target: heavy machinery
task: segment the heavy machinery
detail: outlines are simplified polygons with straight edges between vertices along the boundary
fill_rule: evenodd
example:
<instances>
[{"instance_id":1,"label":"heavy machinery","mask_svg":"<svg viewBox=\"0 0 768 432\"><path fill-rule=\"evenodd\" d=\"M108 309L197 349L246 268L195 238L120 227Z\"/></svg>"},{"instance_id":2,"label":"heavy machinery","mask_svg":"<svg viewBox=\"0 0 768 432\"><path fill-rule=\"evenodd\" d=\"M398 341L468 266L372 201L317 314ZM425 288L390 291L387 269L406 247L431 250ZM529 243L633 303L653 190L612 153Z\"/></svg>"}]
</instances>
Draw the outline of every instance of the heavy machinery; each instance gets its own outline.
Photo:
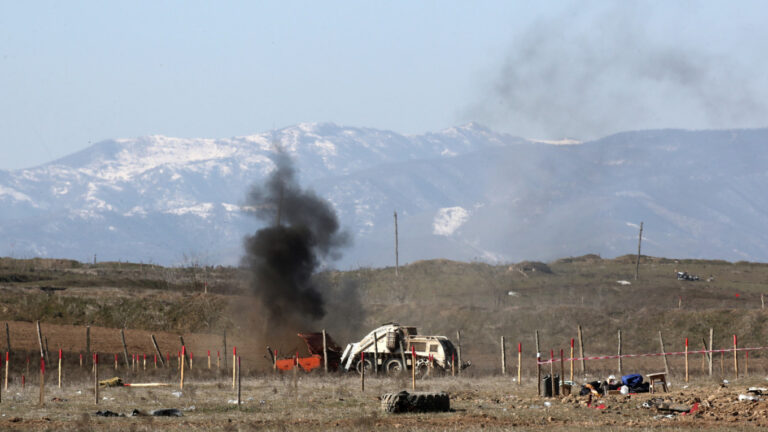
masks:
<instances>
[{"instance_id":1,"label":"heavy machinery","mask_svg":"<svg viewBox=\"0 0 768 432\"><path fill-rule=\"evenodd\" d=\"M377 370L394 375L410 369L415 365L417 374L424 374L431 368L441 371L450 371L454 367L463 369L470 366L472 362L466 361L459 365L458 353L452 342L444 336L432 336L418 335L416 327L408 326L403 326L397 323L387 323L373 330L358 342L347 345L341 357L341 366L346 372L353 369L360 373L364 367L366 372L373 371L375 358ZM360 360L362 351L364 359ZM415 358L411 355L415 350Z\"/></svg>"},{"instance_id":2,"label":"heavy machinery","mask_svg":"<svg viewBox=\"0 0 768 432\"><path fill-rule=\"evenodd\" d=\"M276 358L274 353L270 347L267 347L267 351L272 359L275 369L282 371L289 371L298 365L302 369L306 372L310 372L316 369L322 369L324 365L323 354L323 334L318 332L316 333L299 333L298 336L306 343L309 354L309 357L299 357L298 352L292 357L290 353L282 358ZM341 350L330 336L326 333L326 349L328 356L328 367L330 371L334 371L338 369Z\"/></svg>"}]
</instances>

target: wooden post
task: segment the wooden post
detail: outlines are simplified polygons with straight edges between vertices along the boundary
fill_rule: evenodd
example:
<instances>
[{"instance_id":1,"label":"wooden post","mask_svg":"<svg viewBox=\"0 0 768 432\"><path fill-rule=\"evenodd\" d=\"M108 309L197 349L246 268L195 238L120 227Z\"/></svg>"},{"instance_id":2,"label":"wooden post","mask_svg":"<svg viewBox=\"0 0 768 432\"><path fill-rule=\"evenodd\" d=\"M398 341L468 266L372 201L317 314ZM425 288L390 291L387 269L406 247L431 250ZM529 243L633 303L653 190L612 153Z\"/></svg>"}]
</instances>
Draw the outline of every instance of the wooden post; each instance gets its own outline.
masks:
<instances>
[{"instance_id":1,"label":"wooden post","mask_svg":"<svg viewBox=\"0 0 768 432\"><path fill-rule=\"evenodd\" d=\"M62 351L63 350L59 349L58 354L58 387L61 388L62 386L61 377L62 379Z\"/></svg>"},{"instance_id":2,"label":"wooden post","mask_svg":"<svg viewBox=\"0 0 768 432\"><path fill-rule=\"evenodd\" d=\"M398 231L398 222L397 213L395 210L394 214L395 234L395 250L396 278L399 274L399 254Z\"/></svg>"},{"instance_id":3,"label":"wooden post","mask_svg":"<svg viewBox=\"0 0 768 432\"><path fill-rule=\"evenodd\" d=\"M745 377L748 377L749 375L749 351L745 351Z\"/></svg>"},{"instance_id":4,"label":"wooden post","mask_svg":"<svg viewBox=\"0 0 768 432\"><path fill-rule=\"evenodd\" d=\"M501 361L502 375L506 377L506 366L505 345L505 337L501 335L501 343L500 341L501 347Z\"/></svg>"},{"instance_id":5,"label":"wooden post","mask_svg":"<svg viewBox=\"0 0 768 432\"><path fill-rule=\"evenodd\" d=\"M12 352L11 349L10 338L9 325L6 321L5 325L6 333L6 344L7 352Z\"/></svg>"},{"instance_id":6,"label":"wooden post","mask_svg":"<svg viewBox=\"0 0 768 432\"><path fill-rule=\"evenodd\" d=\"M164 367L166 366L162 355L161 350L160 350L154 334L152 334L151 337L152 342L158 357L159 357L162 366Z\"/></svg>"},{"instance_id":7,"label":"wooden post","mask_svg":"<svg viewBox=\"0 0 768 432\"><path fill-rule=\"evenodd\" d=\"M241 384L242 380L241 375L241 357L237 356L237 379L238 377L237 384L237 403L239 407L241 404Z\"/></svg>"},{"instance_id":8,"label":"wooden post","mask_svg":"<svg viewBox=\"0 0 768 432\"><path fill-rule=\"evenodd\" d=\"M45 357L48 362L50 359L50 354L48 341L47 336L44 337L45 349Z\"/></svg>"},{"instance_id":9,"label":"wooden post","mask_svg":"<svg viewBox=\"0 0 768 432\"><path fill-rule=\"evenodd\" d=\"M189 352L184 353L184 350L182 350L182 355L183 359L182 360L186 362L189 366L190 364L190 370L192 366L189 357ZM183 336L179 336L181 346L185 346L186 345L184 341ZM234 360L233 362L233 368L234 366Z\"/></svg>"},{"instance_id":10,"label":"wooden post","mask_svg":"<svg viewBox=\"0 0 768 432\"><path fill-rule=\"evenodd\" d=\"M114 356L114 370L117 371L118 367L118 354L115 353Z\"/></svg>"},{"instance_id":11,"label":"wooden post","mask_svg":"<svg viewBox=\"0 0 768 432\"><path fill-rule=\"evenodd\" d=\"M143 370L146 371L146 365L147 361L146 357L146 353L144 353L143 356Z\"/></svg>"},{"instance_id":12,"label":"wooden post","mask_svg":"<svg viewBox=\"0 0 768 432\"><path fill-rule=\"evenodd\" d=\"M182 346L182 350L180 358L181 363L180 370L180 389L183 390L184 382L184 369L185 363L184 358L186 353L185 350L185 346Z\"/></svg>"},{"instance_id":13,"label":"wooden post","mask_svg":"<svg viewBox=\"0 0 768 432\"><path fill-rule=\"evenodd\" d=\"M664 345L661 331L658 331L659 338L660 342L661 352L663 357L666 375L669 376L669 369L667 357Z\"/></svg>"},{"instance_id":14,"label":"wooden post","mask_svg":"<svg viewBox=\"0 0 768 432\"><path fill-rule=\"evenodd\" d=\"M322 328L322 336L323 350L324 372L326 374L328 374L328 360L327 341L326 330Z\"/></svg>"},{"instance_id":15,"label":"wooden post","mask_svg":"<svg viewBox=\"0 0 768 432\"><path fill-rule=\"evenodd\" d=\"M618 332L618 353L617 351L618 359L618 369L619 375L623 375L622 360L622 336L621 329L619 329Z\"/></svg>"},{"instance_id":16,"label":"wooden post","mask_svg":"<svg viewBox=\"0 0 768 432\"><path fill-rule=\"evenodd\" d=\"M688 347L688 338L685 338L685 382L688 383L689 381L689 368Z\"/></svg>"},{"instance_id":17,"label":"wooden post","mask_svg":"<svg viewBox=\"0 0 768 432\"><path fill-rule=\"evenodd\" d=\"M412 381L412 390L415 391L415 377L416 363L415 346L411 345L412 356L411 361Z\"/></svg>"},{"instance_id":18,"label":"wooden post","mask_svg":"<svg viewBox=\"0 0 768 432\"><path fill-rule=\"evenodd\" d=\"M361 391L364 392L365 390L365 360L364 356L365 352L361 350L360 354L361 372L360 377L361 375Z\"/></svg>"},{"instance_id":19,"label":"wooden post","mask_svg":"<svg viewBox=\"0 0 768 432\"><path fill-rule=\"evenodd\" d=\"M710 327L710 331L709 336L710 334L709 343L709 351L710 351L708 356L709 360L709 376L711 377L713 373L713 354L715 354L711 351L713 350L713 345L714 329Z\"/></svg>"},{"instance_id":20,"label":"wooden post","mask_svg":"<svg viewBox=\"0 0 768 432\"><path fill-rule=\"evenodd\" d=\"M571 338L570 343L570 381L573 381L574 377L574 340L575 339Z\"/></svg>"},{"instance_id":21,"label":"wooden post","mask_svg":"<svg viewBox=\"0 0 768 432\"><path fill-rule=\"evenodd\" d=\"M90 355L92 351L91 350L90 330L90 325L86 326L86 333L85 338L86 336L86 341L85 347L86 351L85 351L87 355Z\"/></svg>"},{"instance_id":22,"label":"wooden post","mask_svg":"<svg viewBox=\"0 0 768 432\"><path fill-rule=\"evenodd\" d=\"M707 351L708 351L706 343L704 339L705 338L702 338L703 346L703 353L701 366L701 370L702 374L705 374L707 370L707 362L709 358Z\"/></svg>"},{"instance_id":23,"label":"wooden post","mask_svg":"<svg viewBox=\"0 0 768 432\"><path fill-rule=\"evenodd\" d=\"M553 397L557 396L556 391L555 383L554 366L554 352L555 351L551 350L550 361L550 375L551 381L550 379L552 397Z\"/></svg>"},{"instance_id":24,"label":"wooden post","mask_svg":"<svg viewBox=\"0 0 768 432\"><path fill-rule=\"evenodd\" d=\"M43 344L42 340L42 336L40 324L39 320L37 321L36 322L36 326L37 332L41 358L45 359L45 353Z\"/></svg>"},{"instance_id":25,"label":"wooden post","mask_svg":"<svg viewBox=\"0 0 768 432\"><path fill-rule=\"evenodd\" d=\"M193 357L193 352L190 352L189 355L189 369L191 370L193 367L193 361L194 355Z\"/></svg>"},{"instance_id":26,"label":"wooden post","mask_svg":"<svg viewBox=\"0 0 768 432\"><path fill-rule=\"evenodd\" d=\"M40 372L40 383L39 402L39 406L43 406L44 402L44 397L45 375L45 360L44 355L41 355Z\"/></svg>"},{"instance_id":27,"label":"wooden post","mask_svg":"<svg viewBox=\"0 0 768 432\"><path fill-rule=\"evenodd\" d=\"M95 404L99 404L99 375L98 354L96 353L93 354L94 374L94 390Z\"/></svg>"},{"instance_id":28,"label":"wooden post","mask_svg":"<svg viewBox=\"0 0 768 432\"><path fill-rule=\"evenodd\" d=\"M560 349L560 378L562 381L563 382L565 381L564 376L564 353L563 349Z\"/></svg>"},{"instance_id":29,"label":"wooden post","mask_svg":"<svg viewBox=\"0 0 768 432\"><path fill-rule=\"evenodd\" d=\"M373 366L375 376L378 376L378 337L376 332L374 332L374 363L374 368Z\"/></svg>"},{"instance_id":30,"label":"wooden post","mask_svg":"<svg viewBox=\"0 0 768 432\"><path fill-rule=\"evenodd\" d=\"M277 367L276 363L278 359L278 349L276 348L274 352L273 365L273 369L276 374L277 372ZM218 364L218 359L217 362Z\"/></svg>"},{"instance_id":31,"label":"wooden post","mask_svg":"<svg viewBox=\"0 0 768 432\"><path fill-rule=\"evenodd\" d=\"M535 336L536 354L537 376L537 388L539 398L542 394L541 387L541 372L540 357L541 359L540 351L539 334L538 330L535 330Z\"/></svg>"},{"instance_id":32,"label":"wooden post","mask_svg":"<svg viewBox=\"0 0 768 432\"><path fill-rule=\"evenodd\" d=\"M678 309L681 309L682 305L682 296L678 296Z\"/></svg>"},{"instance_id":33,"label":"wooden post","mask_svg":"<svg viewBox=\"0 0 768 432\"><path fill-rule=\"evenodd\" d=\"M4 385L6 392L8 389L9 367L10 352L6 350L5 375Z\"/></svg>"},{"instance_id":34,"label":"wooden post","mask_svg":"<svg viewBox=\"0 0 768 432\"><path fill-rule=\"evenodd\" d=\"M221 370L221 364L220 359L221 361L220 351L217 351L217 369ZM275 352L275 358L277 358L277 349Z\"/></svg>"},{"instance_id":35,"label":"wooden post","mask_svg":"<svg viewBox=\"0 0 768 432\"><path fill-rule=\"evenodd\" d=\"M127 346L125 338L124 328L120 328L121 339L122 343L124 352L124 357L126 368L130 368L130 364L128 358L128 353Z\"/></svg>"},{"instance_id":36,"label":"wooden post","mask_svg":"<svg viewBox=\"0 0 768 432\"><path fill-rule=\"evenodd\" d=\"M723 377L725 376L724 367L724 350L722 350L721 352L720 350L721 356L721 363L720 361L721 369L721 377Z\"/></svg>"},{"instance_id":37,"label":"wooden post","mask_svg":"<svg viewBox=\"0 0 768 432\"><path fill-rule=\"evenodd\" d=\"M451 371L452 377L455 377L455 370L456 366L455 359L455 355L452 351L451 356Z\"/></svg>"},{"instance_id":38,"label":"wooden post","mask_svg":"<svg viewBox=\"0 0 768 432\"><path fill-rule=\"evenodd\" d=\"M457 354L458 370L458 374L461 375L462 363L462 356L461 339L461 335L460 330L457 330Z\"/></svg>"},{"instance_id":39,"label":"wooden post","mask_svg":"<svg viewBox=\"0 0 768 432\"><path fill-rule=\"evenodd\" d=\"M737 335L733 334L733 348L734 370L734 378L737 379L738 377L738 366L737 345Z\"/></svg>"},{"instance_id":40,"label":"wooden post","mask_svg":"<svg viewBox=\"0 0 768 432\"><path fill-rule=\"evenodd\" d=\"M237 346L233 347L233 377L232 386L234 390L236 382L236 357L237 359L236 351L236 347ZM298 365L298 357L297 355L297 360L296 365Z\"/></svg>"},{"instance_id":41,"label":"wooden post","mask_svg":"<svg viewBox=\"0 0 768 432\"><path fill-rule=\"evenodd\" d=\"M82 370L83 364L83 354L82 351L79 355L79 361L80 367Z\"/></svg>"},{"instance_id":42,"label":"wooden post","mask_svg":"<svg viewBox=\"0 0 768 432\"><path fill-rule=\"evenodd\" d=\"M584 353L583 334L581 325L579 325L578 328L579 350L579 356L581 359L581 373L586 376L586 365L585 360Z\"/></svg>"},{"instance_id":43,"label":"wooden post","mask_svg":"<svg viewBox=\"0 0 768 432\"><path fill-rule=\"evenodd\" d=\"M222 353L223 352L225 356L227 355L226 353L228 352L227 348L226 329L225 331L224 329L222 337L223 347ZM226 357L225 360L225 369L227 368L226 363Z\"/></svg>"},{"instance_id":44,"label":"wooden post","mask_svg":"<svg viewBox=\"0 0 768 432\"><path fill-rule=\"evenodd\" d=\"M521 378L522 350L521 343L518 343L518 361L517 374L518 386L522 385L521 384Z\"/></svg>"},{"instance_id":45,"label":"wooden post","mask_svg":"<svg viewBox=\"0 0 768 432\"><path fill-rule=\"evenodd\" d=\"M207 350L207 366L210 371L211 368L211 359L210 350Z\"/></svg>"},{"instance_id":46,"label":"wooden post","mask_svg":"<svg viewBox=\"0 0 768 432\"><path fill-rule=\"evenodd\" d=\"M638 280L639 270L639 266L641 254L642 230L643 232L643 222L641 222L639 230L638 246L638 250L636 263L636 267L635 271L634 280Z\"/></svg>"},{"instance_id":47,"label":"wooden post","mask_svg":"<svg viewBox=\"0 0 768 432\"><path fill-rule=\"evenodd\" d=\"M765 294L761 293L761 309L765 309L765 306L764 295Z\"/></svg>"}]
</instances>

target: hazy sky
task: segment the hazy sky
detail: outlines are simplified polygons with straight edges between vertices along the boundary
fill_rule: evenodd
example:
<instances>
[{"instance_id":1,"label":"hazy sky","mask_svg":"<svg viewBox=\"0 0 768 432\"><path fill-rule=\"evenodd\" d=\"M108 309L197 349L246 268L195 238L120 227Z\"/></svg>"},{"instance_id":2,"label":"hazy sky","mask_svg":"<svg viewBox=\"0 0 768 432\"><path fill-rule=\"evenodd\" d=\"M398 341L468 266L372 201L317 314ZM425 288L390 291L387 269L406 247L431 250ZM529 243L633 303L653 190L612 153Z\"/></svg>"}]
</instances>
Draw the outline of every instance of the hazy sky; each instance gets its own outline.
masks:
<instances>
[{"instance_id":1,"label":"hazy sky","mask_svg":"<svg viewBox=\"0 0 768 432\"><path fill-rule=\"evenodd\" d=\"M620 130L661 127L714 128L767 126L768 76L766 69L768 2L643 1L639 2L388 1L224 2L161 1L103 2L0 0L0 169L16 169L44 163L104 139L157 134L186 137L222 137L251 134L306 121L325 121L414 133L437 130L474 120L502 131L533 138L592 138Z\"/></svg>"}]
</instances>

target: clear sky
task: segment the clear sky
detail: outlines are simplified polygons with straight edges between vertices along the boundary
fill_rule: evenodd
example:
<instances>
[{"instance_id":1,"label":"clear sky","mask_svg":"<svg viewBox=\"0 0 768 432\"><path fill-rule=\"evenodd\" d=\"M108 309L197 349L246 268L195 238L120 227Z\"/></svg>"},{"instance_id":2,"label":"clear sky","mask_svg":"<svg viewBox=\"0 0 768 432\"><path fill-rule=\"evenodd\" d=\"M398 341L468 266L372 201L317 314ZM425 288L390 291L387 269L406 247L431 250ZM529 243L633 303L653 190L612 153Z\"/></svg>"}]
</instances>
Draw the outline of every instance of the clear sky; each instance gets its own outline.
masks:
<instances>
[{"instance_id":1,"label":"clear sky","mask_svg":"<svg viewBox=\"0 0 768 432\"><path fill-rule=\"evenodd\" d=\"M592 138L621 130L659 127L712 128L768 126L767 100L768 2L644 1L544 1L305 1L232 1L212 2L176 1L0 1L0 169L18 169L47 162L104 139L159 134L184 137L224 137L257 133L301 122L325 121L414 133L437 130L473 120L502 131L533 138Z\"/></svg>"}]
</instances>

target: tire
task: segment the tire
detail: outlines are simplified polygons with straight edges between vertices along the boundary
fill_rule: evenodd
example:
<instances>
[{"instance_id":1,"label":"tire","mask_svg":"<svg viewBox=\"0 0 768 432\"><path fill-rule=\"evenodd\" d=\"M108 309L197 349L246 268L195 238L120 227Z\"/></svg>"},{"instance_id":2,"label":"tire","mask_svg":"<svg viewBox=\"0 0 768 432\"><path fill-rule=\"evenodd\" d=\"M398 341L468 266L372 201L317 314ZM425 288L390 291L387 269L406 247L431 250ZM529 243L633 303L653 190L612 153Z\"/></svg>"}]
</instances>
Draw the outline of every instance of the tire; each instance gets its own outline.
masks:
<instances>
[{"instance_id":1,"label":"tire","mask_svg":"<svg viewBox=\"0 0 768 432\"><path fill-rule=\"evenodd\" d=\"M405 390L398 393L391 393L383 395L381 399L381 405L384 412L391 413L416 412L443 412L450 411L450 400L449 395L443 392L421 392L409 393Z\"/></svg>"},{"instance_id":2,"label":"tire","mask_svg":"<svg viewBox=\"0 0 768 432\"><path fill-rule=\"evenodd\" d=\"M384 370L386 374L392 376L399 375L404 373L405 368L401 360L396 358L393 358L386 361L384 365Z\"/></svg>"},{"instance_id":3,"label":"tire","mask_svg":"<svg viewBox=\"0 0 768 432\"><path fill-rule=\"evenodd\" d=\"M373 364L371 360L367 359L366 358L363 362L359 361L357 362L356 366L356 370L358 374L362 373L363 364L364 365L366 374L370 376L373 372Z\"/></svg>"}]
</instances>

